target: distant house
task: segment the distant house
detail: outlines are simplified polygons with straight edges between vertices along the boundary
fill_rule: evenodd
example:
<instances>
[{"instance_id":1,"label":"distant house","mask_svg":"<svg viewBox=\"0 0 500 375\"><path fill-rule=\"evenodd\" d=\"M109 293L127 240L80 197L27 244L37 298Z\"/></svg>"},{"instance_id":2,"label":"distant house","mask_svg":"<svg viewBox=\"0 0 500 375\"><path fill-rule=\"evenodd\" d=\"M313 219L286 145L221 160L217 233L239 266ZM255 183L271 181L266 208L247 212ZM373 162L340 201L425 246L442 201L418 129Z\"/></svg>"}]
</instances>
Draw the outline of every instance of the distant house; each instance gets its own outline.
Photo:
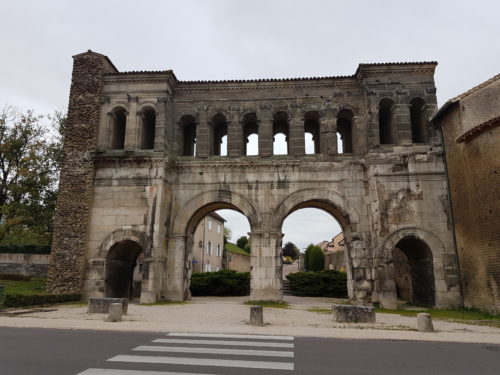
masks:
<instances>
[{"instance_id":1,"label":"distant house","mask_svg":"<svg viewBox=\"0 0 500 375\"><path fill-rule=\"evenodd\" d=\"M226 243L224 249L223 264L222 262L223 269L227 269L236 271L241 272L250 272L250 254L249 254L234 244L230 243Z\"/></svg>"},{"instance_id":2,"label":"distant house","mask_svg":"<svg viewBox=\"0 0 500 375\"><path fill-rule=\"evenodd\" d=\"M325 253L325 269L332 269L344 272L345 270L345 240L343 232L342 232L333 237L331 241L321 241L318 245Z\"/></svg>"},{"instance_id":3,"label":"distant house","mask_svg":"<svg viewBox=\"0 0 500 375\"><path fill-rule=\"evenodd\" d=\"M214 212L205 216L200 222L195 230L193 248L193 272L214 272L222 269L222 259L224 248L224 225L225 219Z\"/></svg>"}]
</instances>

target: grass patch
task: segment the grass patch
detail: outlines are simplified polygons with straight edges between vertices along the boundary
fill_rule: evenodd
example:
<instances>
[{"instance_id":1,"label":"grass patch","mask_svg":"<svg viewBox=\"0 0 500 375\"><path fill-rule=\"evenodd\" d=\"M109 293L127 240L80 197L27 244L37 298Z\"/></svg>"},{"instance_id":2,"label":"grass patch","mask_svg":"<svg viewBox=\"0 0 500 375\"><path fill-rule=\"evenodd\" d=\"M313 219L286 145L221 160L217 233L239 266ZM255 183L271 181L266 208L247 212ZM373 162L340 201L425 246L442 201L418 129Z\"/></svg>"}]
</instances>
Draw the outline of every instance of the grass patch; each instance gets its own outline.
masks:
<instances>
[{"instance_id":1,"label":"grass patch","mask_svg":"<svg viewBox=\"0 0 500 375\"><path fill-rule=\"evenodd\" d=\"M275 301L247 301L243 303L246 305L259 306L260 306L268 308L289 308L289 304L287 302Z\"/></svg>"},{"instance_id":2,"label":"grass patch","mask_svg":"<svg viewBox=\"0 0 500 375\"><path fill-rule=\"evenodd\" d=\"M235 244L228 242L224 245L224 249L230 252L241 254L243 255L250 256L250 254L243 249L242 249Z\"/></svg>"},{"instance_id":3,"label":"grass patch","mask_svg":"<svg viewBox=\"0 0 500 375\"><path fill-rule=\"evenodd\" d=\"M152 306L169 305L180 305L189 304L189 302L182 301L182 302L161 301L160 301L152 303L140 303L140 306Z\"/></svg>"},{"instance_id":4,"label":"grass patch","mask_svg":"<svg viewBox=\"0 0 500 375\"><path fill-rule=\"evenodd\" d=\"M0 280L0 285L5 286L4 293L7 294L16 294L27 295L40 294L45 292L46 288L46 280L37 279L27 281L3 280Z\"/></svg>"},{"instance_id":5,"label":"grass patch","mask_svg":"<svg viewBox=\"0 0 500 375\"><path fill-rule=\"evenodd\" d=\"M432 318L456 322L471 324L476 324L500 327L500 315L493 315L487 312L476 309L469 308L459 309L435 309L413 310L404 309L390 310L381 308L376 308L377 313L397 314L402 316L415 317L419 313L429 313Z\"/></svg>"},{"instance_id":6,"label":"grass patch","mask_svg":"<svg viewBox=\"0 0 500 375\"><path fill-rule=\"evenodd\" d=\"M315 307L311 307L306 311L313 312L321 314L331 314L333 310L329 309Z\"/></svg>"}]
</instances>

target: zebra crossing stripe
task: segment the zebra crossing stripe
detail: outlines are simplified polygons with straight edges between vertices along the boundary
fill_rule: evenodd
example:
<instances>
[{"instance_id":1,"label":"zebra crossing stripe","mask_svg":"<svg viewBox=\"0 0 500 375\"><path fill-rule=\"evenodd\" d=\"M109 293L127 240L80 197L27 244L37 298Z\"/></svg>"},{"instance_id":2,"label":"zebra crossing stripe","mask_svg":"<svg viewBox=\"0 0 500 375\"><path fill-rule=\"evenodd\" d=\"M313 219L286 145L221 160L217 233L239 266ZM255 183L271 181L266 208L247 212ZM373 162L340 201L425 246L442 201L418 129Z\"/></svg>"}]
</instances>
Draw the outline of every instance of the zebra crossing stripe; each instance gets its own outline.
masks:
<instances>
[{"instance_id":1,"label":"zebra crossing stripe","mask_svg":"<svg viewBox=\"0 0 500 375\"><path fill-rule=\"evenodd\" d=\"M133 349L135 351L167 352L186 353L209 354L238 355L260 356L275 357L294 357L294 353L291 351L277 351L255 350L226 349L214 348L190 347L177 347L155 346L140 346Z\"/></svg>"},{"instance_id":2,"label":"zebra crossing stripe","mask_svg":"<svg viewBox=\"0 0 500 375\"><path fill-rule=\"evenodd\" d=\"M156 339L151 342L157 343L176 344L186 344L209 345L234 346L242 346L265 347L270 347L291 348L295 347L293 343L266 342L244 341L215 340L203 340L181 339Z\"/></svg>"},{"instance_id":3,"label":"zebra crossing stripe","mask_svg":"<svg viewBox=\"0 0 500 375\"><path fill-rule=\"evenodd\" d=\"M190 337L194 337L217 338L235 338L250 339L273 340L285 340L289 341L294 340L294 336L284 336L262 335L254 335L232 334L215 334L193 333L168 333L167 336Z\"/></svg>"},{"instance_id":4,"label":"zebra crossing stripe","mask_svg":"<svg viewBox=\"0 0 500 375\"><path fill-rule=\"evenodd\" d=\"M282 370L294 370L294 364L287 362L274 362L256 361L234 360L213 359L201 358L177 357L142 356L124 355L118 355L107 360L113 362L144 363L167 364L198 366L230 367L263 369Z\"/></svg>"},{"instance_id":5,"label":"zebra crossing stripe","mask_svg":"<svg viewBox=\"0 0 500 375\"><path fill-rule=\"evenodd\" d=\"M90 368L76 375L213 375L215 374L187 373L172 372L154 371L130 370L111 369Z\"/></svg>"}]
</instances>

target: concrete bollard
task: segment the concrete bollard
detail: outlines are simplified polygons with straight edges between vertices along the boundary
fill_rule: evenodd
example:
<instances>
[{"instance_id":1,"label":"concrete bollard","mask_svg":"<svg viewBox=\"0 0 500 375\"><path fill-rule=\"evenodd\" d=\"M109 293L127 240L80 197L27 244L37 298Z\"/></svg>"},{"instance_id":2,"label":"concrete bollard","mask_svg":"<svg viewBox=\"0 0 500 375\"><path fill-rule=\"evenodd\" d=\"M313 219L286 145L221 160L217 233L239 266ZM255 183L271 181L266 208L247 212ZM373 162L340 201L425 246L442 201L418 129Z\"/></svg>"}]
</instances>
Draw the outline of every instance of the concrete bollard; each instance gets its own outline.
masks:
<instances>
[{"instance_id":1,"label":"concrete bollard","mask_svg":"<svg viewBox=\"0 0 500 375\"><path fill-rule=\"evenodd\" d=\"M250 325L258 326L262 326L264 325L263 318L263 307L261 306L251 306L250 309Z\"/></svg>"},{"instance_id":2,"label":"concrete bollard","mask_svg":"<svg viewBox=\"0 0 500 375\"><path fill-rule=\"evenodd\" d=\"M417 315L417 327L418 331L423 332L434 332L434 329L431 316L427 313L420 313L418 314Z\"/></svg>"},{"instance_id":3,"label":"concrete bollard","mask_svg":"<svg viewBox=\"0 0 500 375\"><path fill-rule=\"evenodd\" d=\"M109 312L108 319L105 321L112 322L118 322L122 321L122 304L120 303L111 303L109 307Z\"/></svg>"}]
</instances>

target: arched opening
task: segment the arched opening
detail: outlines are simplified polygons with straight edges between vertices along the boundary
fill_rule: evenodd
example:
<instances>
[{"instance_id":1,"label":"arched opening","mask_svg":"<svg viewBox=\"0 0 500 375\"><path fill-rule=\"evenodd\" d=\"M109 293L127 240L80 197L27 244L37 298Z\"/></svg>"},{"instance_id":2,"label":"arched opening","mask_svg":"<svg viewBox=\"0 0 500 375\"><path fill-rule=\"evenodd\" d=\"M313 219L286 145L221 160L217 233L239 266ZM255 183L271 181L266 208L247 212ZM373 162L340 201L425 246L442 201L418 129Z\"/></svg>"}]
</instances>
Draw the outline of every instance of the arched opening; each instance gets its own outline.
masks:
<instances>
[{"instance_id":1,"label":"arched opening","mask_svg":"<svg viewBox=\"0 0 500 375\"><path fill-rule=\"evenodd\" d=\"M247 113L243 118L243 138L245 150L244 149L244 154L248 156L258 155L258 125L257 118L255 113Z\"/></svg>"},{"instance_id":2,"label":"arched opening","mask_svg":"<svg viewBox=\"0 0 500 375\"><path fill-rule=\"evenodd\" d=\"M318 259L314 260L314 265L306 254L312 245L321 249L323 253L323 260L320 268L346 272L346 243L342 227L334 215L332 209L325 210L325 206L316 204L318 202L307 202L302 204L291 212L285 219L282 224L283 240L283 278L285 279L286 274L303 270L318 270ZM299 250L301 255L295 259L289 259L290 255L290 243Z\"/></svg>"},{"instance_id":3,"label":"arched opening","mask_svg":"<svg viewBox=\"0 0 500 375\"><path fill-rule=\"evenodd\" d=\"M156 118L156 113L154 109L150 107L147 107L142 110L140 117L141 124L140 133L141 137L140 138L140 149L154 149L155 134Z\"/></svg>"},{"instance_id":4,"label":"arched opening","mask_svg":"<svg viewBox=\"0 0 500 375\"><path fill-rule=\"evenodd\" d=\"M126 122L127 114L126 110L122 107L116 107L111 113L110 140L110 149L124 149L126 129Z\"/></svg>"},{"instance_id":5,"label":"arched opening","mask_svg":"<svg viewBox=\"0 0 500 375\"><path fill-rule=\"evenodd\" d=\"M352 125L353 113L349 110L344 109L339 112L337 119L337 123L338 153L353 153L352 134Z\"/></svg>"},{"instance_id":6,"label":"arched opening","mask_svg":"<svg viewBox=\"0 0 500 375\"><path fill-rule=\"evenodd\" d=\"M394 103L391 99L385 98L380 101L379 108L379 130L380 144L396 144L396 127L394 119L393 110Z\"/></svg>"},{"instance_id":7,"label":"arched opening","mask_svg":"<svg viewBox=\"0 0 500 375\"><path fill-rule=\"evenodd\" d=\"M273 155L289 155L289 131L288 116L286 112L280 111L275 114L273 120Z\"/></svg>"},{"instance_id":8,"label":"arched opening","mask_svg":"<svg viewBox=\"0 0 500 375\"><path fill-rule=\"evenodd\" d=\"M224 115L220 114L216 114L212 119L213 127L213 154L217 156L227 156L227 138L228 126L227 121Z\"/></svg>"},{"instance_id":9,"label":"arched opening","mask_svg":"<svg viewBox=\"0 0 500 375\"><path fill-rule=\"evenodd\" d=\"M140 289L142 277L142 256L143 250L139 244L130 240L123 240L115 244L109 249L106 260L106 275L105 279L106 293L106 297L117 298L134 298L140 295Z\"/></svg>"},{"instance_id":10,"label":"arched opening","mask_svg":"<svg viewBox=\"0 0 500 375\"><path fill-rule=\"evenodd\" d=\"M398 294L398 298L407 301L416 306L431 307L435 306L435 284L432 252L426 243L419 239L413 236L406 236L398 242L393 250L396 289Z\"/></svg>"},{"instance_id":11,"label":"arched opening","mask_svg":"<svg viewBox=\"0 0 500 375\"><path fill-rule=\"evenodd\" d=\"M412 143L427 143L427 122L425 119L423 111L424 110L425 102L422 98L413 98L410 103L410 114L412 134Z\"/></svg>"},{"instance_id":12,"label":"arched opening","mask_svg":"<svg viewBox=\"0 0 500 375\"><path fill-rule=\"evenodd\" d=\"M181 138L182 156L196 156L196 121L194 117L190 115L186 115L181 118L180 123L181 130L182 136Z\"/></svg>"},{"instance_id":13,"label":"arched opening","mask_svg":"<svg viewBox=\"0 0 500 375\"><path fill-rule=\"evenodd\" d=\"M320 132L319 113L316 111L310 111L305 114L304 128L305 136L305 154L320 154Z\"/></svg>"}]
</instances>

